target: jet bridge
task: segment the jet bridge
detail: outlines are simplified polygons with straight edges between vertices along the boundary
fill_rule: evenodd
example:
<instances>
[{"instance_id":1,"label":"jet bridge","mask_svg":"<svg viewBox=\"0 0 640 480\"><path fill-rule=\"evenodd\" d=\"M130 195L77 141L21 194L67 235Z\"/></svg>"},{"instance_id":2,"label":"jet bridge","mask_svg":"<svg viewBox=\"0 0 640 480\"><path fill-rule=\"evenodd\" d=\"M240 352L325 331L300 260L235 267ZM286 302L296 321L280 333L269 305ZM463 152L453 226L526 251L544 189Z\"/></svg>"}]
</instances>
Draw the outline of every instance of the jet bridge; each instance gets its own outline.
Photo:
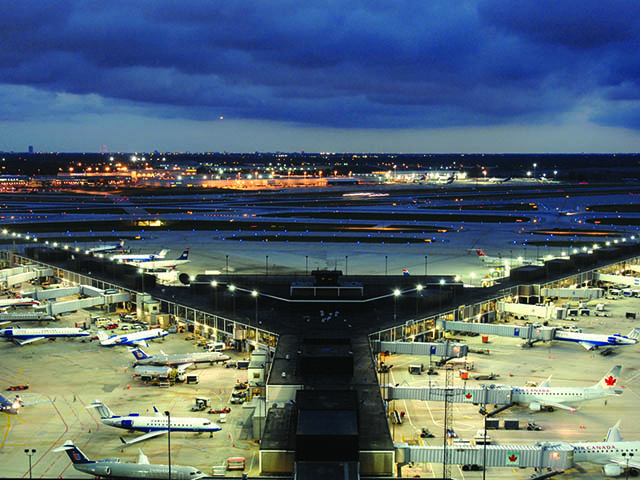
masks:
<instances>
[{"instance_id":1,"label":"jet bridge","mask_svg":"<svg viewBox=\"0 0 640 480\"><path fill-rule=\"evenodd\" d=\"M398 354L436 356L444 357L448 358L463 357L467 356L468 352L468 345L463 343L451 342L428 343L422 342L404 342L380 341L376 340L371 342L374 353L387 352Z\"/></svg>"},{"instance_id":2,"label":"jet bridge","mask_svg":"<svg viewBox=\"0 0 640 480\"><path fill-rule=\"evenodd\" d=\"M445 399L454 403L508 405L513 405L512 396L513 388L505 386L491 384L487 386L448 387L434 386L418 387L400 386L382 385L382 391L383 399L387 401L398 400L445 401Z\"/></svg>"},{"instance_id":3,"label":"jet bridge","mask_svg":"<svg viewBox=\"0 0 640 480\"><path fill-rule=\"evenodd\" d=\"M566 442L539 442L534 445L516 445L448 446L446 457L448 463L466 466L473 470L480 470L482 466L493 467L526 468L561 470L572 468L574 464L574 448ZM396 457L398 464L403 465L410 463L442 463L444 458L444 446L414 446L399 442L396 446Z\"/></svg>"},{"instance_id":4,"label":"jet bridge","mask_svg":"<svg viewBox=\"0 0 640 480\"><path fill-rule=\"evenodd\" d=\"M615 275L599 273L595 273L595 280L603 281L608 282L619 285L625 285L633 287L640 287L640 278L622 275Z\"/></svg>"},{"instance_id":5,"label":"jet bridge","mask_svg":"<svg viewBox=\"0 0 640 480\"><path fill-rule=\"evenodd\" d=\"M126 292L121 292L105 295L103 290L90 286L81 285L76 287L60 288L45 290L38 290L30 293L29 296L37 300L47 300L47 303L35 308L35 310L44 311L50 315L54 315L81 309L90 308L99 305L105 305L130 301L130 293ZM82 295L88 297L62 302L54 301L59 298L68 297L74 295Z\"/></svg>"},{"instance_id":6,"label":"jet bridge","mask_svg":"<svg viewBox=\"0 0 640 480\"><path fill-rule=\"evenodd\" d=\"M32 266L22 266L18 267L0 270L0 282L5 288L9 288L15 285L35 279L45 277L53 276L53 270L49 268L43 268Z\"/></svg>"},{"instance_id":7,"label":"jet bridge","mask_svg":"<svg viewBox=\"0 0 640 480\"><path fill-rule=\"evenodd\" d=\"M507 337L521 338L529 343L540 341L552 341L556 329L552 327L526 325L522 326L464 322L456 321L447 321L439 318L436 322L437 328L444 331L458 331L471 332L483 335L495 335Z\"/></svg>"},{"instance_id":8,"label":"jet bridge","mask_svg":"<svg viewBox=\"0 0 640 480\"><path fill-rule=\"evenodd\" d=\"M604 296L604 290L601 288L541 288L541 296L546 298L551 297L566 298L574 300L584 300L588 301L600 298Z\"/></svg>"}]
</instances>

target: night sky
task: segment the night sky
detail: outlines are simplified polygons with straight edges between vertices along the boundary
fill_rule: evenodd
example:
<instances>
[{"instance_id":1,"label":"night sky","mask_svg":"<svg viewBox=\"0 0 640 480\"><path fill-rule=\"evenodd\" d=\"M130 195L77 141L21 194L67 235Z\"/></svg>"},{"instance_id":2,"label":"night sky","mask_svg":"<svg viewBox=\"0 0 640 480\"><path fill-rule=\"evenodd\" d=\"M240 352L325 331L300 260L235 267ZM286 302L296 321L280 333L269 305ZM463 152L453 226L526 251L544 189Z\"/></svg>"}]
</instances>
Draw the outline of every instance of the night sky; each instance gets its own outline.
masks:
<instances>
[{"instance_id":1,"label":"night sky","mask_svg":"<svg viewBox=\"0 0 640 480\"><path fill-rule=\"evenodd\" d=\"M110 1L3 0L0 18L0 150L26 151L29 144L39 151L97 151L105 145L110 151L183 151L492 152L639 152L640 144L640 3L635 0L537 0L319 1Z\"/></svg>"}]
</instances>

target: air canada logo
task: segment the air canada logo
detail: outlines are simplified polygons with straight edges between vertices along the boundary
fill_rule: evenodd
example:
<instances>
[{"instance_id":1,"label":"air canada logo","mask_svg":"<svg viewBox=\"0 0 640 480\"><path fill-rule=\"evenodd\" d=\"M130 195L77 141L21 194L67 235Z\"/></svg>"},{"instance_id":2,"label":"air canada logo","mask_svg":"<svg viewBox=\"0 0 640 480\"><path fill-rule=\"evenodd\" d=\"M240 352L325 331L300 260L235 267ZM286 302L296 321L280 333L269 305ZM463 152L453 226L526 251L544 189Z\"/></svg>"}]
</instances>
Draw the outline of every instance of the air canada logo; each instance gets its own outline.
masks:
<instances>
[{"instance_id":1,"label":"air canada logo","mask_svg":"<svg viewBox=\"0 0 640 480\"><path fill-rule=\"evenodd\" d=\"M470 393L466 393L465 396L466 399L468 400L472 398L472 394Z\"/></svg>"},{"instance_id":2,"label":"air canada logo","mask_svg":"<svg viewBox=\"0 0 640 480\"><path fill-rule=\"evenodd\" d=\"M515 452L509 452L507 456L507 464L510 465L518 465L519 463L519 453Z\"/></svg>"},{"instance_id":3,"label":"air canada logo","mask_svg":"<svg viewBox=\"0 0 640 480\"><path fill-rule=\"evenodd\" d=\"M607 386L612 386L616 383L617 379L614 377L610 375L609 377L605 378L605 382Z\"/></svg>"}]
</instances>

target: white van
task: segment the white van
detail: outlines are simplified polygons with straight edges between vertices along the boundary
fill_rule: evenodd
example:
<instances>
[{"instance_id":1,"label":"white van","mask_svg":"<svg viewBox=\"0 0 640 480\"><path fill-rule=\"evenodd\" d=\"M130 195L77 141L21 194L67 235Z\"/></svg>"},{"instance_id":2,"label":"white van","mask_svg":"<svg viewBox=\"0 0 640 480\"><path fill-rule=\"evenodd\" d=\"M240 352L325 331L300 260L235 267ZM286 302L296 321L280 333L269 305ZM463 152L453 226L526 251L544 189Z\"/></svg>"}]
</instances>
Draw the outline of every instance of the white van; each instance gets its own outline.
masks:
<instances>
[{"instance_id":1,"label":"white van","mask_svg":"<svg viewBox=\"0 0 640 480\"><path fill-rule=\"evenodd\" d=\"M206 350L211 352L212 351L221 351L225 349L226 349L226 344L221 342L211 342L213 343L208 343L205 347Z\"/></svg>"}]
</instances>

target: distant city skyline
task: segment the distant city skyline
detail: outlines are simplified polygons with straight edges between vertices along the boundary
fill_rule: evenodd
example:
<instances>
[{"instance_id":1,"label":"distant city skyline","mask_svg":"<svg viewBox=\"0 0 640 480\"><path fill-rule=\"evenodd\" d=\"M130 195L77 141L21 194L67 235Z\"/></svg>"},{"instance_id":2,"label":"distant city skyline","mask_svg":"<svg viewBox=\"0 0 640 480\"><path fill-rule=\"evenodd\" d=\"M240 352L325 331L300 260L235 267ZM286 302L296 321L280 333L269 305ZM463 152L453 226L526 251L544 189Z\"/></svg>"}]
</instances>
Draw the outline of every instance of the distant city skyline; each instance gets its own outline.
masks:
<instances>
[{"instance_id":1,"label":"distant city skyline","mask_svg":"<svg viewBox=\"0 0 640 480\"><path fill-rule=\"evenodd\" d=\"M487 0L412 2L351 2L347 5L325 1L321 6L290 1L226 3L192 2L186 6L165 0L151 2L91 4L63 0L55 3L7 0L0 23L0 151L34 151L97 152L107 146L109 151L271 151L445 153L632 153L640 151L640 61L636 51L640 40L640 4L634 2Z\"/></svg>"}]
</instances>

